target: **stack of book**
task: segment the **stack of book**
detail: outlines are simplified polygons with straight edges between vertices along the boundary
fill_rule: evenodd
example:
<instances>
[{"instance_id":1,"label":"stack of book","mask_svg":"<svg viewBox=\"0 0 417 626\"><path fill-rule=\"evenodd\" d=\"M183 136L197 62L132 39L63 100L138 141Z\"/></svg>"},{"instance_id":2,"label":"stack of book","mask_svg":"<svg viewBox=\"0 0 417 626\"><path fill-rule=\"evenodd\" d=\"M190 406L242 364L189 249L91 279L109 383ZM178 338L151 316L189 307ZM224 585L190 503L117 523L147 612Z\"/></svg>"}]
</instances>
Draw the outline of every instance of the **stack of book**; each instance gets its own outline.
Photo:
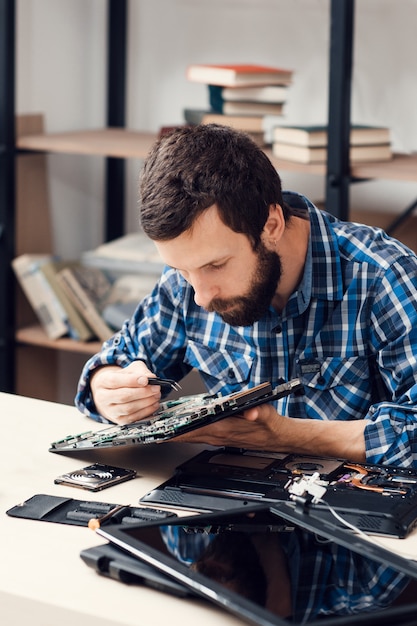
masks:
<instances>
[{"instance_id":1,"label":"stack of book","mask_svg":"<svg viewBox=\"0 0 417 626\"><path fill-rule=\"evenodd\" d=\"M282 122L283 110L287 99L288 87L292 82L293 72L290 70L260 65L201 65L195 64L187 67L187 79L192 82L205 83L208 89L209 110L184 109L184 116L185 122L190 124L205 123L217 123L231 126L249 133L262 144L264 135L268 128Z\"/></svg>"},{"instance_id":2,"label":"stack of book","mask_svg":"<svg viewBox=\"0 0 417 626\"><path fill-rule=\"evenodd\" d=\"M24 254L17 257L12 261L12 266L18 281L45 332L49 338L55 340L61 337L69 337L82 342L97 338L105 342L133 312L140 300L152 290L161 272L163 265L154 245L141 233L122 237L83 254L79 261L63 261L49 254Z\"/></svg>"},{"instance_id":3,"label":"stack of book","mask_svg":"<svg viewBox=\"0 0 417 626\"><path fill-rule=\"evenodd\" d=\"M102 244L92 250L86 251L81 254L81 261L83 265L97 267L106 272L114 279L123 274L143 274L160 275L164 265L153 242L142 232L136 232L127 234L108 242Z\"/></svg>"},{"instance_id":4,"label":"stack of book","mask_svg":"<svg viewBox=\"0 0 417 626\"><path fill-rule=\"evenodd\" d=\"M272 132L272 152L277 158L302 163L325 163L327 158L327 145L328 135L326 126L276 126ZM350 133L350 162L377 161L386 161L392 159L392 154L389 128L365 125L352 125Z\"/></svg>"}]
</instances>

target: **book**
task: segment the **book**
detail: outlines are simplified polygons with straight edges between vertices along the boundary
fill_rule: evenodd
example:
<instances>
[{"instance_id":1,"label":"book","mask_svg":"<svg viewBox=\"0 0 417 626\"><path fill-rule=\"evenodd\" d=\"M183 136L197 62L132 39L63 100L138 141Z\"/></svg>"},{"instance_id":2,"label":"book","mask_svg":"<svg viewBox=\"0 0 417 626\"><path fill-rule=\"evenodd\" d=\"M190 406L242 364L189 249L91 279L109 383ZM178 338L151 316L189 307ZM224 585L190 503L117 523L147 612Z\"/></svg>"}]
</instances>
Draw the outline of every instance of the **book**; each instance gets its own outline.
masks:
<instances>
[{"instance_id":1,"label":"book","mask_svg":"<svg viewBox=\"0 0 417 626\"><path fill-rule=\"evenodd\" d=\"M293 72L292 70L255 64L192 64L187 67L186 76L189 81L229 87L230 86L271 85L287 85L292 82Z\"/></svg>"},{"instance_id":2,"label":"book","mask_svg":"<svg viewBox=\"0 0 417 626\"><path fill-rule=\"evenodd\" d=\"M282 115L283 113L284 103L271 103L251 102L229 101L225 101L223 104L223 114L228 115Z\"/></svg>"},{"instance_id":3,"label":"book","mask_svg":"<svg viewBox=\"0 0 417 626\"><path fill-rule=\"evenodd\" d=\"M244 101L253 102L276 103L281 103L286 102L288 95L288 87L283 85L262 85L264 86L248 87L225 87L221 88L221 96L224 101Z\"/></svg>"},{"instance_id":4,"label":"book","mask_svg":"<svg viewBox=\"0 0 417 626\"><path fill-rule=\"evenodd\" d=\"M52 255L46 254L23 254L12 260L12 267L16 277L26 297L38 318L40 323L48 337L53 340L68 335L70 330L67 312L66 311L41 269L43 265L52 261Z\"/></svg>"},{"instance_id":5,"label":"book","mask_svg":"<svg viewBox=\"0 0 417 626\"><path fill-rule=\"evenodd\" d=\"M244 88L234 87L227 88L215 85L208 85L208 90L209 102L212 112L231 114L238 113L274 113L281 114L287 95L287 87L279 85L273 86L249 87Z\"/></svg>"},{"instance_id":6,"label":"book","mask_svg":"<svg viewBox=\"0 0 417 626\"><path fill-rule=\"evenodd\" d=\"M108 273L114 278L118 275L136 273L158 275L163 271L164 264L153 242L142 232L130 233L100 245L93 250L83 252L80 257L80 261L84 266L96 267Z\"/></svg>"},{"instance_id":7,"label":"book","mask_svg":"<svg viewBox=\"0 0 417 626\"><path fill-rule=\"evenodd\" d=\"M327 146L327 126L323 125L308 125L306 126L275 126L273 133L273 141L303 146ZM386 127L382 127L365 125L352 125L350 133L350 145L390 144L390 129Z\"/></svg>"},{"instance_id":8,"label":"book","mask_svg":"<svg viewBox=\"0 0 417 626\"><path fill-rule=\"evenodd\" d=\"M325 163L327 158L327 147L317 147L301 146L274 142L272 145L272 152L275 157L285 160L293 161L306 164L311 163ZM378 161L386 161L392 158L391 146L388 144L377 144L373 145L350 146L350 158L351 162Z\"/></svg>"},{"instance_id":9,"label":"book","mask_svg":"<svg viewBox=\"0 0 417 626\"><path fill-rule=\"evenodd\" d=\"M160 276L143 274L128 274L119 276L112 284L112 286L105 303L106 306L110 304L117 304L136 301L136 304L152 291L158 281L159 277Z\"/></svg>"},{"instance_id":10,"label":"book","mask_svg":"<svg viewBox=\"0 0 417 626\"><path fill-rule=\"evenodd\" d=\"M102 310L102 314L103 318L110 327L116 329L120 328L125 320L131 317L139 302L152 291L158 281L158 277L154 275L138 274L127 274L121 276L114 281L112 288L106 303Z\"/></svg>"},{"instance_id":11,"label":"book","mask_svg":"<svg viewBox=\"0 0 417 626\"><path fill-rule=\"evenodd\" d=\"M40 265L40 270L43 274L63 306L67 314L68 321L70 328L70 336L74 339L80 341L88 341L94 337L94 332L84 319L72 302L63 288L58 278L58 273L66 267L70 267L74 266L74 262L57 260L52 259Z\"/></svg>"},{"instance_id":12,"label":"book","mask_svg":"<svg viewBox=\"0 0 417 626\"><path fill-rule=\"evenodd\" d=\"M106 305L103 310L103 317L107 324L112 328L116 330L120 329L125 321L126 320L131 318L136 309L138 304L137 300L126 302L115 302L115 303Z\"/></svg>"},{"instance_id":13,"label":"book","mask_svg":"<svg viewBox=\"0 0 417 626\"><path fill-rule=\"evenodd\" d=\"M102 317L109 326L114 329L119 329L125 320L131 317L139 302L152 291L159 277L143 274L127 274L121 276L115 280L106 302L102 309Z\"/></svg>"},{"instance_id":14,"label":"book","mask_svg":"<svg viewBox=\"0 0 417 626\"><path fill-rule=\"evenodd\" d=\"M58 272L57 277L63 289L81 315L94 332L98 339L105 341L110 338L113 332L102 317L102 309L107 304L112 288L112 283L104 273L99 268L93 267L87 267L80 264L69 267L65 267Z\"/></svg>"},{"instance_id":15,"label":"book","mask_svg":"<svg viewBox=\"0 0 417 626\"><path fill-rule=\"evenodd\" d=\"M251 137L260 147L264 147L272 143L271 134L272 130L281 119L277 116L271 115L260 116L255 120L246 118L249 116L229 116L204 110L186 108L183 111L184 118L188 124L193 125L205 123L214 123L228 125L247 132Z\"/></svg>"},{"instance_id":16,"label":"book","mask_svg":"<svg viewBox=\"0 0 417 626\"><path fill-rule=\"evenodd\" d=\"M260 133L264 132L264 115L227 115L216 113L209 113L202 115L201 123L206 124L212 123L224 125L248 132ZM279 123L283 119L279 116L276 116L276 123Z\"/></svg>"}]
</instances>

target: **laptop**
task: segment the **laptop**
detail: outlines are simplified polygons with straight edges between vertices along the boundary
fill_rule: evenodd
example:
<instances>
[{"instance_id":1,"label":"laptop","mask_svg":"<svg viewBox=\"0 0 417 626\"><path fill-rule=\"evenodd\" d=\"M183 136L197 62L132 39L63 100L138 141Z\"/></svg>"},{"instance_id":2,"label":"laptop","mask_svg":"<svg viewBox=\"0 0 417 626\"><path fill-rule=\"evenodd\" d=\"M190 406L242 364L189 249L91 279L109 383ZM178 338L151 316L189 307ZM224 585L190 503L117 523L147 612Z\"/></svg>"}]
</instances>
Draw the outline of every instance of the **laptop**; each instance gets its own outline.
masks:
<instances>
[{"instance_id":1,"label":"laptop","mask_svg":"<svg viewBox=\"0 0 417 626\"><path fill-rule=\"evenodd\" d=\"M99 574L105 577L129 584L135 584L147 586L180 597L196 597L193 593L183 585L144 562L132 556L113 545L109 543L85 549L81 551L80 556L86 565L92 568Z\"/></svg>"},{"instance_id":2,"label":"laptop","mask_svg":"<svg viewBox=\"0 0 417 626\"><path fill-rule=\"evenodd\" d=\"M207 600L249 623L258 626L287 626L302 623L295 619L278 616L265 607L265 594L261 593L268 583L264 570L258 571L259 562L244 559L237 569L231 566L234 546L238 555L250 553L248 542L255 536L271 541L278 539L286 544L299 532L311 534L323 541L331 540L353 551L391 567L413 578L417 578L417 562L400 556L393 552L329 521L324 524L314 511L306 510L293 502L278 502L273 505L253 504L230 511L203 514L130 526L103 526L96 532L124 554L137 561L140 571L144 563L161 575L184 587L190 594ZM416 624L417 604L357 614L347 617L326 617L326 626L366 626L387 624L406 625ZM245 585L243 573L247 569L253 583L260 581L259 589L256 593L250 589L251 585ZM323 625L323 619L308 622L317 626Z\"/></svg>"},{"instance_id":3,"label":"laptop","mask_svg":"<svg viewBox=\"0 0 417 626\"><path fill-rule=\"evenodd\" d=\"M269 381L247 390L224 396L203 394L183 396L161 403L160 409L148 419L131 424L120 426L113 425L96 431L88 431L80 434L70 435L52 443L48 451L60 453L102 449L145 444L165 441L177 436L230 416L241 413L250 408L268 402L272 402L293 393L302 393L303 387L299 378L273 386Z\"/></svg>"},{"instance_id":4,"label":"laptop","mask_svg":"<svg viewBox=\"0 0 417 626\"><path fill-rule=\"evenodd\" d=\"M222 447L203 451L179 466L172 477L140 498L142 503L205 511L229 510L255 502L273 503L283 500L304 499L323 521L334 520L338 517L340 525L350 525L362 531L382 535L404 538L417 526L417 469L390 466L355 463L340 459Z\"/></svg>"}]
</instances>

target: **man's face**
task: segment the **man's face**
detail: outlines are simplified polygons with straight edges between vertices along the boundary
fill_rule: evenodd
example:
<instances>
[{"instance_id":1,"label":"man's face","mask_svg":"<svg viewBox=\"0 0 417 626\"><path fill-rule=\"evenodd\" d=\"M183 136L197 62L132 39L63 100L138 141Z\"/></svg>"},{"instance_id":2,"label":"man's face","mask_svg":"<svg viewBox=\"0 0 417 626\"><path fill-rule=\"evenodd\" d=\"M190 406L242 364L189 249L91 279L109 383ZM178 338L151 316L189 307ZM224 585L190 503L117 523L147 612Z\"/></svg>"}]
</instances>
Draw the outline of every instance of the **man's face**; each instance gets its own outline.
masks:
<instances>
[{"instance_id":1,"label":"man's face","mask_svg":"<svg viewBox=\"0 0 417 626\"><path fill-rule=\"evenodd\" d=\"M256 252L256 264L251 277L250 285L244 294L229 298L224 298L218 297L213 299L210 304L206 307L208 311L213 311L219 314L225 322L233 326L247 326L251 325L262 317L268 309L275 292L281 276L282 270L282 265L280 257L274 252L267 250L262 241Z\"/></svg>"},{"instance_id":2,"label":"man's face","mask_svg":"<svg viewBox=\"0 0 417 626\"><path fill-rule=\"evenodd\" d=\"M268 250L263 243L254 251L247 236L233 231L223 223L218 214L217 208L213 206L206 210L196 221L189 231L172 240L155 242L158 250L165 263L179 270L184 277L194 287L196 303L209 311L216 311L226 323L236 326L248 326L259 320L267 310L275 293L281 276L282 266L280 258L275 252Z\"/></svg>"}]
</instances>

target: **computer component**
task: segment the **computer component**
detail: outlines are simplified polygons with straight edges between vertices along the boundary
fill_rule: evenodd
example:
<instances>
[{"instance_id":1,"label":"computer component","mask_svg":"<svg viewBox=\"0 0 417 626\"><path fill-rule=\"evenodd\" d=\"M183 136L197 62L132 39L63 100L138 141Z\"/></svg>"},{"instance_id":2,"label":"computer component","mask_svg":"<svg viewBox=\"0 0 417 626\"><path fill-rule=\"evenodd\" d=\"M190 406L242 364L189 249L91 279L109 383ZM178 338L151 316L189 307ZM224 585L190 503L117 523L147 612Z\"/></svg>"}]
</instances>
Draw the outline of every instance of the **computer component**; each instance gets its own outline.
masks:
<instances>
[{"instance_id":1,"label":"computer component","mask_svg":"<svg viewBox=\"0 0 417 626\"><path fill-rule=\"evenodd\" d=\"M256 502L273 502L301 498L311 503L324 520L333 517L330 507L348 523L365 532L400 537L406 537L417 524L417 470L413 469L379 465L352 463L347 460L280 453L255 451L230 448L203 451L179 466L172 477L141 498L141 502L206 511L226 510Z\"/></svg>"},{"instance_id":2,"label":"computer component","mask_svg":"<svg viewBox=\"0 0 417 626\"><path fill-rule=\"evenodd\" d=\"M303 623L298 619L282 617L273 612L268 604L268 588L279 594L280 588L273 587L270 582L271 569L265 568L265 544L273 549L277 541L284 545L293 540L302 544L305 535L312 535L317 546L335 542L360 555L392 567L417 579L417 563L405 558L329 521L326 525L314 509L306 509L291 501L270 504L253 504L230 511L196 515L131 526L113 526L100 528L97 533L122 553L137 559L140 576L147 575L142 566L146 564L162 575L182 586L190 593L213 603L252 625L261 626L286 626ZM330 615L324 620L332 626L377 626L393 624L415 624L416 603L407 607L364 612L353 615ZM328 581L319 577L324 575L324 569L317 572L310 570L311 584L318 587ZM257 550L260 538L264 545L263 553ZM309 623L319 626L323 620L319 619Z\"/></svg>"},{"instance_id":3,"label":"computer component","mask_svg":"<svg viewBox=\"0 0 417 626\"><path fill-rule=\"evenodd\" d=\"M233 415L241 413L250 408L266 402L272 402L289 394L302 392L303 387L299 379L295 379L289 382L280 384L274 388L267 382L250 389L244 390L225 396L214 396L206 394L197 394L163 402L160 408L151 418L130 424L121 426L114 425L99 430L95 432L89 431L79 434L68 436L52 443L49 450L53 452L69 452L73 453L78 450L110 448L117 446L123 446L143 444L165 441L184 433Z\"/></svg>"},{"instance_id":4,"label":"computer component","mask_svg":"<svg viewBox=\"0 0 417 626\"><path fill-rule=\"evenodd\" d=\"M45 494L37 494L5 511L8 515L13 517L79 526L88 526L91 521L95 522L94 529L103 525L120 524L134 525L144 521L164 519L177 516L174 512L152 507L134 507L126 505L84 500Z\"/></svg>"},{"instance_id":5,"label":"computer component","mask_svg":"<svg viewBox=\"0 0 417 626\"><path fill-rule=\"evenodd\" d=\"M135 478L137 474L135 470L121 468L105 464L96 463L77 470L72 471L59 476L54 480L55 484L65 485L79 488L91 491L96 492L128 480Z\"/></svg>"}]
</instances>

